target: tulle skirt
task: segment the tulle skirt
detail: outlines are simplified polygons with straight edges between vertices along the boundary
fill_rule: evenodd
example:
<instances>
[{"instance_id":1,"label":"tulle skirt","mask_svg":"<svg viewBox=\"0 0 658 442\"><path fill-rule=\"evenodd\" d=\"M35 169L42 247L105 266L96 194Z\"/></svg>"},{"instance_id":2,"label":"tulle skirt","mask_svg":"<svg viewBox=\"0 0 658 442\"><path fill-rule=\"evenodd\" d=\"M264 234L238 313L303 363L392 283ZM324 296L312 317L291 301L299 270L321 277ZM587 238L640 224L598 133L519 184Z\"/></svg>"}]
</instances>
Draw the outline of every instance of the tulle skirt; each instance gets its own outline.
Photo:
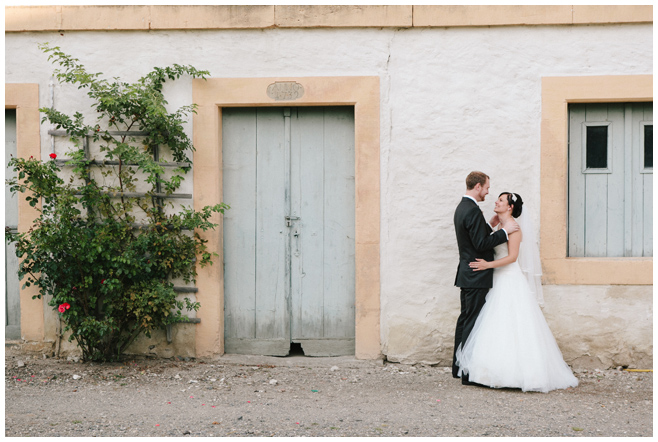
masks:
<instances>
[{"instance_id":1,"label":"tulle skirt","mask_svg":"<svg viewBox=\"0 0 658 442\"><path fill-rule=\"evenodd\" d=\"M485 303L471 333L463 347L459 347L457 353L457 362L460 367L460 372L468 373L470 381L496 388L519 388L525 391L538 391L543 392L577 386L578 382L570 368L566 363L538 304L528 285L528 283L516 262L509 265L495 269L493 287L487 295Z\"/></svg>"}]
</instances>

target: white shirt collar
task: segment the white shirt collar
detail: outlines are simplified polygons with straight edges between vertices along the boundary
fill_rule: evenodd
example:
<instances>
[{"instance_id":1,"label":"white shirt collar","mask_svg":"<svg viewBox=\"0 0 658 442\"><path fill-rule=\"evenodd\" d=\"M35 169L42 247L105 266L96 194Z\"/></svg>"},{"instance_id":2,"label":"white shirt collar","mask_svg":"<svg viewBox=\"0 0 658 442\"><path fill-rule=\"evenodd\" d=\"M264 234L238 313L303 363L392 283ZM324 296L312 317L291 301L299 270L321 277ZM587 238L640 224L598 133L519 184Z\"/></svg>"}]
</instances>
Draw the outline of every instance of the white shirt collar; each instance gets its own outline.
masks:
<instances>
[{"instance_id":1,"label":"white shirt collar","mask_svg":"<svg viewBox=\"0 0 658 442\"><path fill-rule=\"evenodd\" d=\"M472 197L468 195L464 195L464 197L468 198L475 202L477 205L477 201Z\"/></svg>"}]
</instances>

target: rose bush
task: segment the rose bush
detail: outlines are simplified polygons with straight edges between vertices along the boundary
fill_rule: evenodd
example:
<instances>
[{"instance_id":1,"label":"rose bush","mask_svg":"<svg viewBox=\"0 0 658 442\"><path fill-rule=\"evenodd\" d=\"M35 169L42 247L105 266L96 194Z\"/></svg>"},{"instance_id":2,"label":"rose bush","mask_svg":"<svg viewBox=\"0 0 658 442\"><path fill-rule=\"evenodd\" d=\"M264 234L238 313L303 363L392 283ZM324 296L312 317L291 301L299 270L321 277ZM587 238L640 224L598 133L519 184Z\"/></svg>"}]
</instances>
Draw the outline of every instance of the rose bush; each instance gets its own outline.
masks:
<instances>
[{"instance_id":1,"label":"rose bush","mask_svg":"<svg viewBox=\"0 0 658 442\"><path fill-rule=\"evenodd\" d=\"M37 298L45 297L50 305L59 312L71 339L75 339L82 351L84 359L97 361L116 360L139 335L182 320L184 311L198 310L199 304L187 298L178 298L171 281L177 277L189 283L196 278L196 265L210 265L215 254L206 249L205 241L197 232L215 228L211 218L214 213L223 213L229 206L219 204L198 210L164 203L158 194L172 194L179 188L192 163L188 155L194 148L183 128L184 119L196 106L186 106L171 114L166 111L162 87L165 82L185 75L204 79L209 73L187 66L157 68L133 84L101 79L101 74L88 74L78 60L47 44L40 47L63 69L54 71L59 83L70 83L88 91L98 115L94 125L86 125L82 112L70 116L51 108L39 109L46 115L43 119L68 132L75 147L68 155L72 176L66 182L53 152L45 163L36 159L12 158L8 165L17 172L16 178L6 181L13 193L24 193L28 203L41 213L27 232L13 233L7 229L6 239L16 244L16 253L20 259L19 274L25 286L36 285L40 290ZM155 145L170 150L175 162L185 163L169 172L154 157ZM94 163L85 153L82 140L89 135L98 145L99 156ZM141 131L139 140L128 131Z\"/></svg>"}]
</instances>

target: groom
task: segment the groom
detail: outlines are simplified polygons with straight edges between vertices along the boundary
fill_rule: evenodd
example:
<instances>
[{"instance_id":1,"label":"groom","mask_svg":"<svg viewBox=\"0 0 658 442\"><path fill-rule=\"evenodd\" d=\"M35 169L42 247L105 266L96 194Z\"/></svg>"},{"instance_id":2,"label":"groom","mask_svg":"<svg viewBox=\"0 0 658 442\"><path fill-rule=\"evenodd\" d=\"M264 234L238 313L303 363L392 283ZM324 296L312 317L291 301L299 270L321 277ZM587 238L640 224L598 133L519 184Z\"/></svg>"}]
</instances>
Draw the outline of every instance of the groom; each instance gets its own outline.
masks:
<instances>
[{"instance_id":1,"label":"groom","mask_svg":"<svg viewBox=\"0 0 658 442\"><path fill-rule=\"evenodd\" d=\"M477 203L483 201L489 192L490 183L487 175L481 172L473 171L466 178L466 192L456 210L454 216L454 222L459 251L459 264L455 281L455 286L460 287L461 312L456 325L452 371L453 377L458 378L459 367L456 363L456 352L460 344L464 345L485 302L485 298L493 282L493 269L475 272L469 267L469 263L479 258L490 261L494 259L493 247L508 241L508 234L518 230L518 224L513 221L494 233L490 224L486 222L482 212ZM468 379L468 374L462 374L462 385L474 385ZM491 220L491 224L498 225L498 219L496 214Z\"/></svg>"}]
</instances>

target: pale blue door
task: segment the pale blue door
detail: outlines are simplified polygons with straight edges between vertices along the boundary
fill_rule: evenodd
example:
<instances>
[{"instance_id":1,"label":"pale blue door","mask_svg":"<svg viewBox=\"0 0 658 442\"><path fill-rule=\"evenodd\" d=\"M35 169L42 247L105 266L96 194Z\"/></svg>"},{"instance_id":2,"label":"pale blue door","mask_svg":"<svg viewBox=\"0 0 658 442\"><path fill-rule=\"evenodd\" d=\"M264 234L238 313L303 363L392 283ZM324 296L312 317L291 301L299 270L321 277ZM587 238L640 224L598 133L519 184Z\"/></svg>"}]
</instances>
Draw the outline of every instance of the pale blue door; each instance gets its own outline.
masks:
<instances>
[{"instance_id":1,"label":"pale blue door","mask_svg":"<svg viewBox=\"0 0 658 442\"><path fill-rule=\"evenodd\" d=\"M15 245L5 243L5 294L5 339L20 339L20 298L18 273L18 259L15 252ZM8 179L15 177L15 173L7 167L9 160L17 155L16 134L16 110L6 110L5 121L5 178ZM17 197L10 192L8 186L5 186L5 225L13 231L17 231L18 219L18 210Z\"/></svg>"},{"instance_id":2,"label":"pale blue door","mask_svg":"<svg viewBox=\"0 0 658 442\"><path fill-rule=\"evenodd\" d=\"M354 310L355 272L354 263L354 113L352 107L302 107L298 108L277 108L223 109L223 200L232 207L224 216L225 306L225 349L227 353L287 355L293 342L301 344L305 354L313 356L354 354Z\"/></svg>"}]
</instances>

